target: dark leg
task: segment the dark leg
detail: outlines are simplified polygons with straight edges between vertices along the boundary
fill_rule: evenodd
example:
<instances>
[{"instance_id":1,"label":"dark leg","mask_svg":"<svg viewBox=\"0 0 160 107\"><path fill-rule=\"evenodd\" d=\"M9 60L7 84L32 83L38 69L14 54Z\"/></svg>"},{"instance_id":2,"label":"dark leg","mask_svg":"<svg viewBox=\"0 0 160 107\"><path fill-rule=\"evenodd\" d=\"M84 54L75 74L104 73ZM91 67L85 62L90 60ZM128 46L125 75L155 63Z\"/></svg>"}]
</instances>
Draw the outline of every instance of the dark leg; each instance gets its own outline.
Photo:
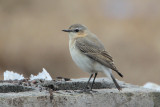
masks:
<instances>
[{"instance_id":1,"label":"dark leg","mask_svg":"<svg viewBox=\"0 0 160 107\"><path fill-rule=\"evenodd\" d=\"M95 83L95 79L98 73L95 73L95 74L91 87L91 91L92 89L92 88Z\"/></svg>"},{"instance_id":2,"label":"dark leg","mask_svg":"<svg viewBox=\"0 0 160 107\"><path fill-rule=\"evenodd\" d=\"M92 78L93 74L91 74L89 79L84 89L85 91L87 88L89 83L91 78Z\"/></svg>"},{"instance_id":3,"label":"dark leg","mask_svg":"<svg viewBox=\"0 0 160 107\"><path fill-rule=\"evenodd\" d=\"M111 73L111 77L116 87L119 91L122 90L122 89L117 82L113 75Z\"/></svg>"}]
</instances>

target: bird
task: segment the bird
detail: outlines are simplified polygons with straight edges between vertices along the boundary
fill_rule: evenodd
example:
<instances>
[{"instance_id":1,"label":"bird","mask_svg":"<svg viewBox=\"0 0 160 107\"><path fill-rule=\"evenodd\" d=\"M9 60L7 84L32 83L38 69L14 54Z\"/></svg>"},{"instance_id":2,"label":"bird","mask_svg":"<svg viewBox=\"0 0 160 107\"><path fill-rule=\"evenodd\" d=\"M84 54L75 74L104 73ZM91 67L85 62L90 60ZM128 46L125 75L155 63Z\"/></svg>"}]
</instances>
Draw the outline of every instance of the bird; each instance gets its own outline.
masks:
<instances>
[{"instance_id":1,"label":"bird","mask_svg":"<svg viewBox=\"0 0 160 107\"><path fill-rule=\"evenodd\" d=\"M94 76L93 81L90 88L91 92L94 84L95 84L95 80L99 72L102 72L111 79L112 79L116 87L119 91L122 90L118 83L114 77L112 73L112 70L116 72L120 77L124 77L123 76L118 70L114 64L113 59L106 50L103 44L102 43L95 34L92 33L85 25L79 24L74 24L70 26L69 29L61 30L69 33L69 49L71 56L73 60L79 68L86 72L90 73L90 76L86 85L84 88L84 91L87 90L88 86L90 81L94 74Z\"/></svg>"}]
</instances>

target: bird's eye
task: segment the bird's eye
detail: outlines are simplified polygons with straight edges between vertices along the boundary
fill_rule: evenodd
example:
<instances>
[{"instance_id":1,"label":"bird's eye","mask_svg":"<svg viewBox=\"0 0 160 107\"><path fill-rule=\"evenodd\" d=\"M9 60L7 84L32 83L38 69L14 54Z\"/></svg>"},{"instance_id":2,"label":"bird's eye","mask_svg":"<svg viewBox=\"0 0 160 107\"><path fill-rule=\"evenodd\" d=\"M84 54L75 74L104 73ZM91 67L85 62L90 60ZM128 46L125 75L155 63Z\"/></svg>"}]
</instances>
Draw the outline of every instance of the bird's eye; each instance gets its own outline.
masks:
<instances>
[{"instance_id":1,"label":"bird's eye","mask_svg":"<svg viewBox=\"0 0 160 107\"><path fill-rule=\"evenodd\" d=\"M75 32L79 32L79 29L75 29Z\"/></svg>"}]
</instances>

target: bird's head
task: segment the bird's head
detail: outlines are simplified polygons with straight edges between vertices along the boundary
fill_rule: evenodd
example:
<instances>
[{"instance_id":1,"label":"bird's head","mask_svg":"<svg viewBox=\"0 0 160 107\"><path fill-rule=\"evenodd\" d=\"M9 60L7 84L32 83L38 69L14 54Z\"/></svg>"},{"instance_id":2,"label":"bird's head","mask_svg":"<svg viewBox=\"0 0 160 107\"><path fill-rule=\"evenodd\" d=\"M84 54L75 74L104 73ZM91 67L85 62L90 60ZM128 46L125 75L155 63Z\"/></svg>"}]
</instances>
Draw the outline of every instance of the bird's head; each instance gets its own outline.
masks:
<instances>
[{"instance_id":1,"label":"bird's head","mask_svg":"<svg viewBox=\"0 0 160 107\"><path fill-rule=\"evenodd\" d=\"M67 32L69 33L69 37L72 38L82 37L86 36L86 34L88 30L86 26L79 24L74 24L70 26L69 29L62 30L62 31Z\"/></svg>"}]
</instances>

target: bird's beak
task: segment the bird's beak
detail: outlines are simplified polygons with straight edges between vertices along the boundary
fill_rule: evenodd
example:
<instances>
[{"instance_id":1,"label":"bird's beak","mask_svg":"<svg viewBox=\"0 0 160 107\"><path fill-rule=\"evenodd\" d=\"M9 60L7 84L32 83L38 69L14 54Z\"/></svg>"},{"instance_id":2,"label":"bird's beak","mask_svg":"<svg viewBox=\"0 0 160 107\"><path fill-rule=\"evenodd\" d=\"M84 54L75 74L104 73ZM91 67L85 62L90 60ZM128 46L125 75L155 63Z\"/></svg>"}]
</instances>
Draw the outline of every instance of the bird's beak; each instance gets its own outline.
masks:
<instances>
[{"instance_id":1,"label":"bird's beak","mask_svg":"<svg viewBox=\"0 0 160 107\"><path fill-rule=\"evenodd\" d=\"M61 31L68 32L72 32L72 30L68 29L67 30L63 30Z\"/></svg>"}]
</instances>

